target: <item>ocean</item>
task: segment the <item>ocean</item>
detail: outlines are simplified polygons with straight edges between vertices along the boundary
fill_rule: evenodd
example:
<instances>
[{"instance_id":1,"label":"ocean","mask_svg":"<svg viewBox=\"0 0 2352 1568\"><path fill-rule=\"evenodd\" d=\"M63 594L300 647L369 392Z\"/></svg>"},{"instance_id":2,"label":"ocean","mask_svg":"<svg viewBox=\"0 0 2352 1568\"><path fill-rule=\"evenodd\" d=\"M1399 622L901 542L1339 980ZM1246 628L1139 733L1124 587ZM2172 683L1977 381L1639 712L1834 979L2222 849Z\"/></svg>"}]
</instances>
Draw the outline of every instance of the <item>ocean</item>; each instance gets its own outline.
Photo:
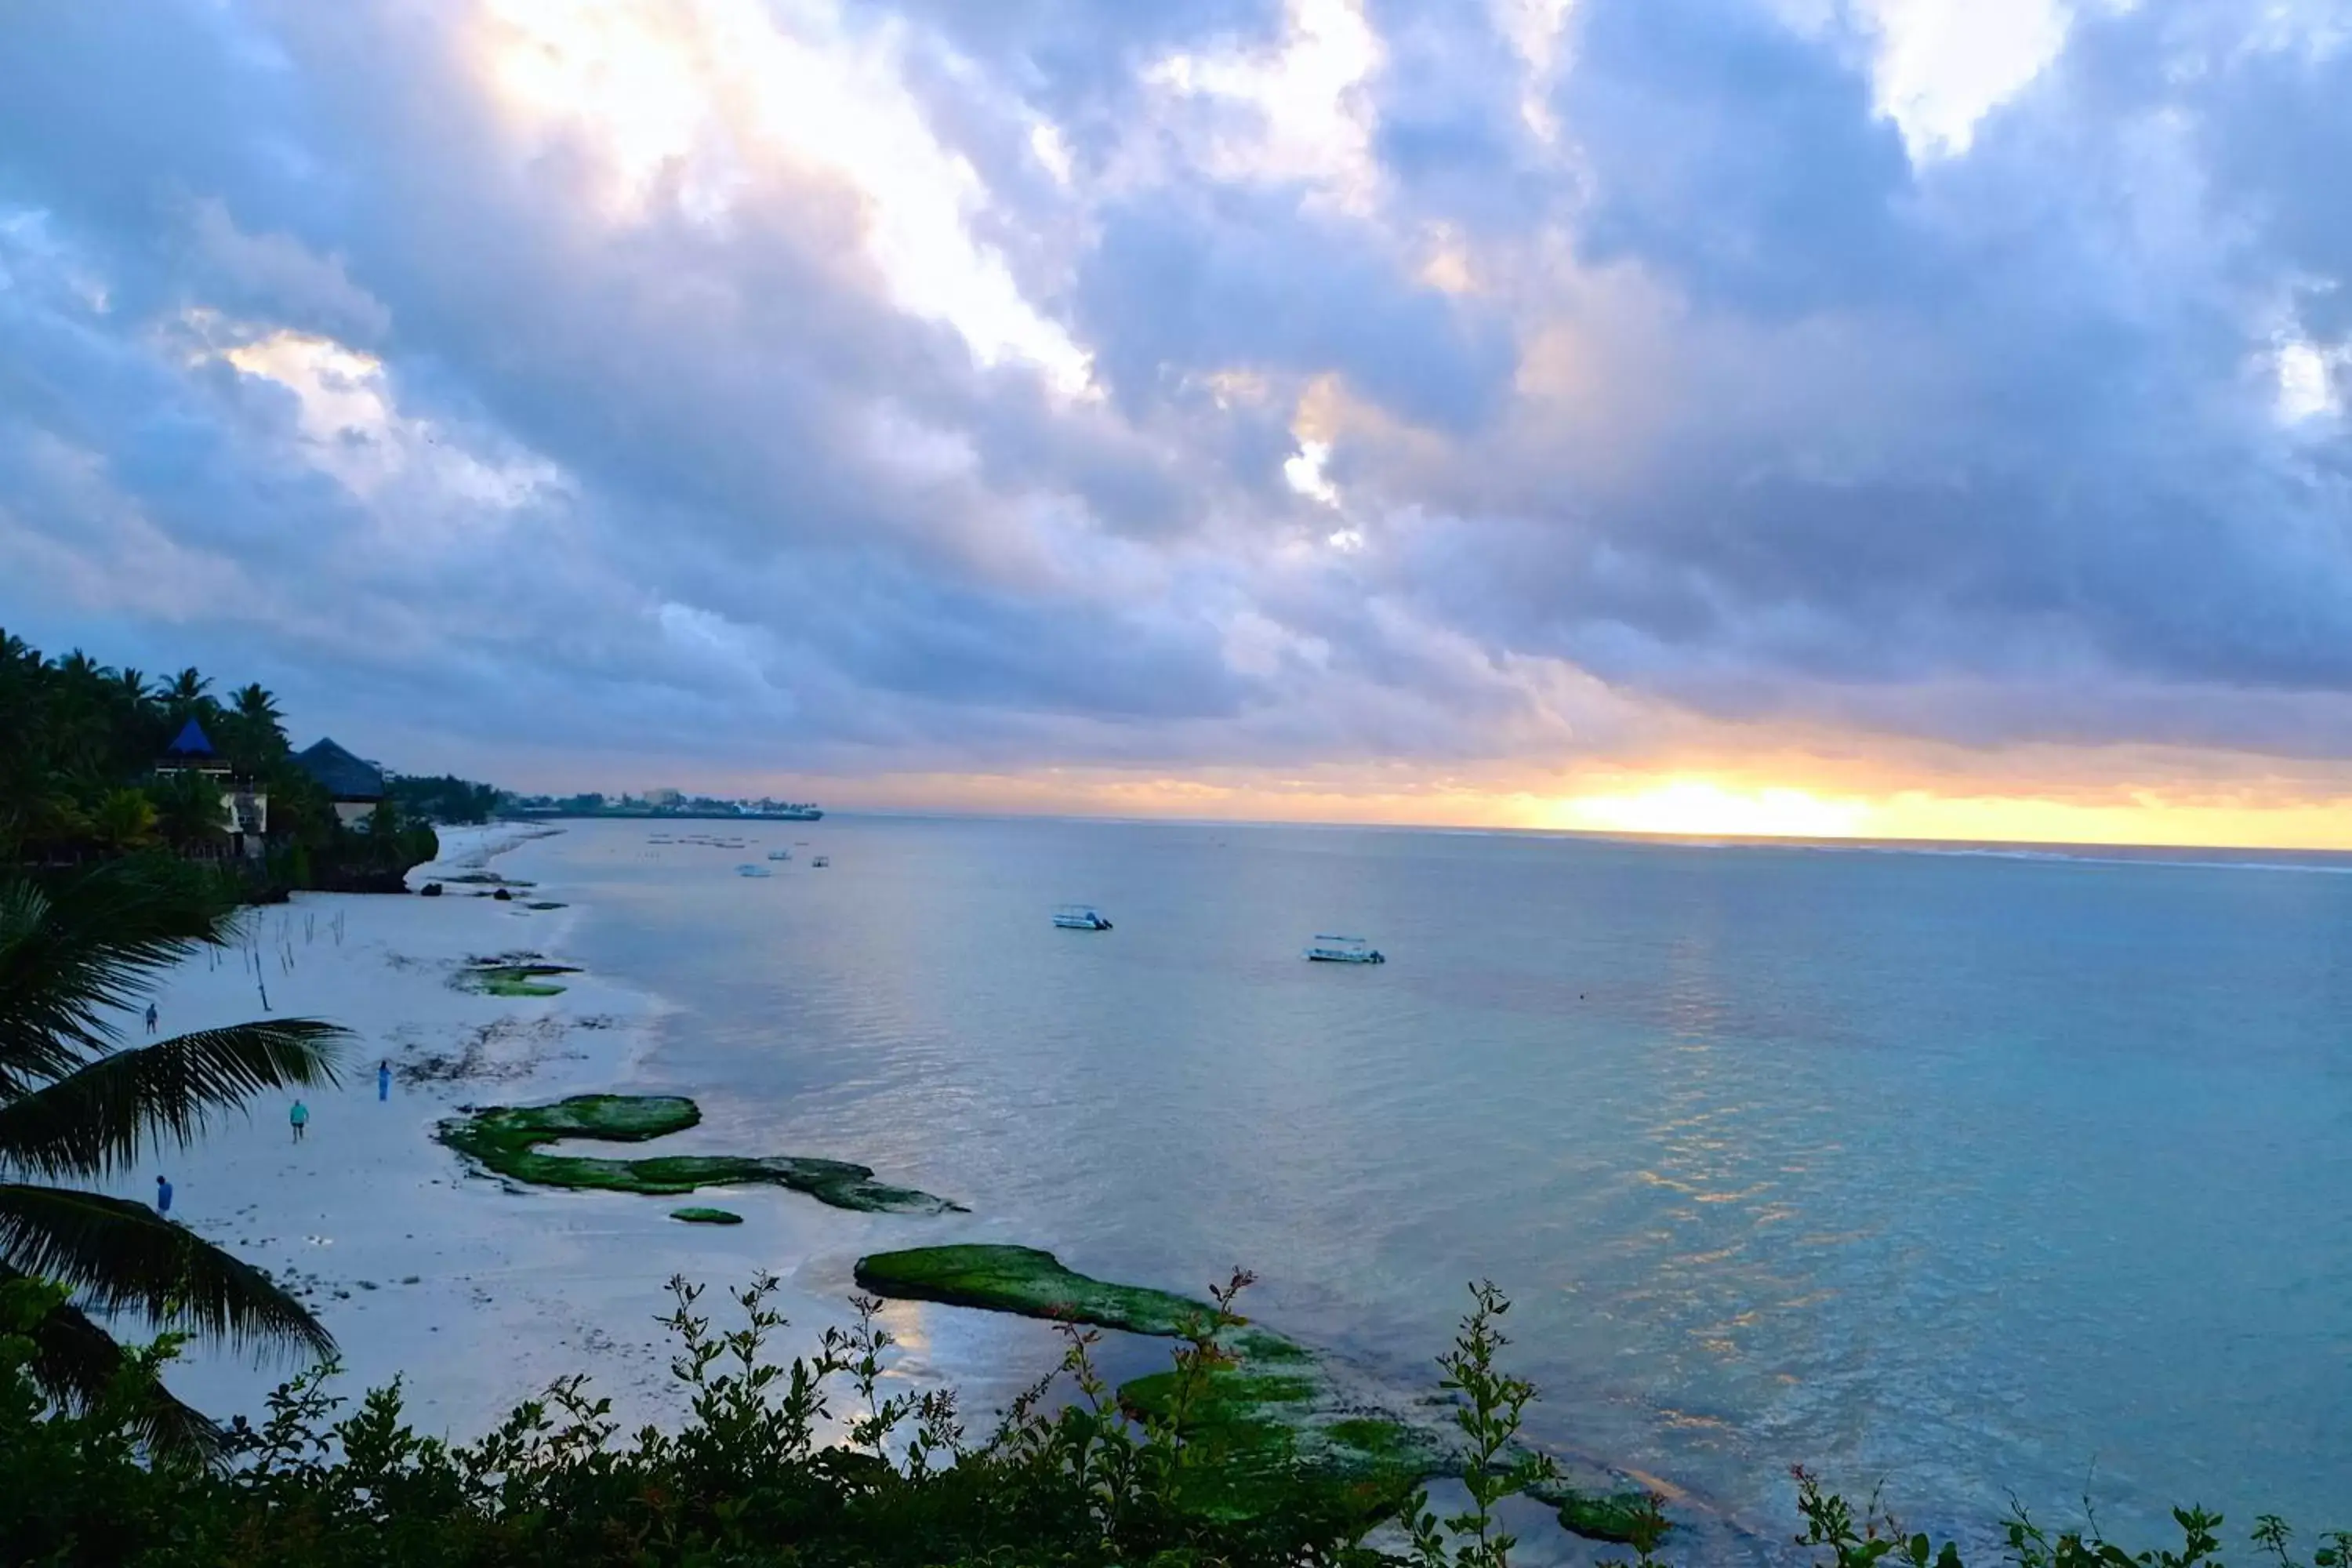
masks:
<instances>
[{"instance_id":1,"label":"ocean","mask_svg":"<svg viewBox=\"0 0 2352 1568\"><path fill-rule=\"evenodd\" d=\"M830 816L816 825L580 823L500 862L581 897L580 957L677 1005L644 1065L645 1087L694 1094L726 1147L840 1156L969 1205L973 1237L1033 1243L1096 1275L1195 1290L1237 1264L1257 1271L1256 1315L1399 1389L1425 1389L1475 1278L1510 1294L1511 1363L1540 1385L1532 1435L1666 1479L1765 1557L1795 1528L1787 1467L1801 1462L1853 1493L1879 1487L1907 1524L1987 1538L2014 1495L2053 1523L2079 1523L2086 1495L2111 1532L2143 1545L2174 1502L2286 1515L2309 1531L2352 1525L2352 862L2326 857L1956 852L1345 828ZM1359 932L1390 956L1379 968L1305 963L1307 938ZM1104 934L1055 930L1048 915L1063 900L1094 901L1117 925ZM744 851L648 842L693 832L742 833ZM734 865L798 843L771 879L738 878Z\"/></svg>"}]
</instances>

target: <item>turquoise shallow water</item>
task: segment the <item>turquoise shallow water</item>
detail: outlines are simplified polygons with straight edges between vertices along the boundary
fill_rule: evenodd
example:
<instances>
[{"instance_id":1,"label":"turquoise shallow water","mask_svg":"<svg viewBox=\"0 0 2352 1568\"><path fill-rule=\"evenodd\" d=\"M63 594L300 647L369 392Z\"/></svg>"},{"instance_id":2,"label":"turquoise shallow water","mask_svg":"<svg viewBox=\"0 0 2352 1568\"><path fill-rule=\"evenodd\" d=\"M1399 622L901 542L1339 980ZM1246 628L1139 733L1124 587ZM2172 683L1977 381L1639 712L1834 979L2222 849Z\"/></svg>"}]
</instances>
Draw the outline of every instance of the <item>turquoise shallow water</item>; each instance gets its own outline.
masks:
<instances>
[{"instance_id":1,"label":"turquoise shallow water","mask_svg":"<svg viewBox=\"0 0 2352 1568\"><path fill-rule=\"evenodd\" d=\"M1089 1272L1186 1287L1246 1263L1266 1319L1402 1380L1419 1380L1476 1276L1514 1295L1515 1355L1543 1387L1538 1435L1660 1474L1768 1537L1785 1539L1790 1462L1860 1489L1882 1481L1912 1525L1987 1525L2013 1493L2065 1520L2087 1488L2109 1527L2133 1532L2175 1500L2352 1527L2352 874L2326 858L2195 865L2189 856L2072 859L1390 831L969 820L832 818L745 829L754 851L649 847L647 824L587 824L526 851L538 874L580 887L584 957L680 1003L646 1073L700 1098L727 1143L849 1157L972 1205L975 1228L1049 1247ZM1306 937L1360 930L1392 958L1373 970L1304 963ZM1118 926L1104 935L1053 929L1054 903L1094 900ZM735 863L806 839L772 879L736 878Z\"/></svg>"}]
</instances>

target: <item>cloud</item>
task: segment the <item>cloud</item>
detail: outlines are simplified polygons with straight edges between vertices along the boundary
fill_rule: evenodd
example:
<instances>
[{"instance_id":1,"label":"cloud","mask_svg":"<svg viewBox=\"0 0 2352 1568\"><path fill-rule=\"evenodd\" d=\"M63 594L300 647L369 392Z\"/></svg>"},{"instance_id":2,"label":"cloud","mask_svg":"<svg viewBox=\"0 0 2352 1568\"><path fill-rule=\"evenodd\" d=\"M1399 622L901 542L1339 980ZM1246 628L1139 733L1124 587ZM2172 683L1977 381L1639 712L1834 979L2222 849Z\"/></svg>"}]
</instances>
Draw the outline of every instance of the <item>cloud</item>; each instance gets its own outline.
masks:
<instances>
[{"instance_id":1,"label":"cloud","mask_svg":"<svg viewBox=\"0 0 2352 1568\"><path fill-rule=\"evenodd\" d=\"M372 725L483 759L632 751L719 771L1292 770L1559 768L1772 732L1914 758L2067 746L2333 759L2352 741L2352 556L2343 383L2352 360L2352 235L2333 177L2352 147L2352 51L2318 7L2016 0L1973 19L1961 54L1941 0L1822 8L1752 0L1192 0L1166 6L481 0L439 8L185 1L130 21L100 6L16 9L0 31L0 623L150 663L233 662L353 734Z\"/></svg>"},{"instance_id":2,"label":"cloud","mask_svg":"<svg viewBox=\"0 0 2352 1568\"><path fill-rule=\"evenodd\" d=\"M196 199L189 212L191 237L201 261L217 275L223 299L289 323L311 325L368 342L386 336L392 322L383 305L350 281L341 257L318 257L296 238L285 234L248 235L238 229L217 196Z\"/></svg>"}]
</instances>

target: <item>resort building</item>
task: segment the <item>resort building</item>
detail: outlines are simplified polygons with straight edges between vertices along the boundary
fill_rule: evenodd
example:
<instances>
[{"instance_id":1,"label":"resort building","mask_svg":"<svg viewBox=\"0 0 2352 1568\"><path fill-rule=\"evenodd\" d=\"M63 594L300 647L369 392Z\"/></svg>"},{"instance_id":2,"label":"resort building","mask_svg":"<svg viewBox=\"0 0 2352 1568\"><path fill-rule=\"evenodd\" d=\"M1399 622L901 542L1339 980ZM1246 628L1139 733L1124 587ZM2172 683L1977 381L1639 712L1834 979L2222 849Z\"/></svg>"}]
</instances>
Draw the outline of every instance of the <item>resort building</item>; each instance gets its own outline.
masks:
<instances>
[{"instance_id":1,"label":"resort building","mask_svg":"<svg viewBox=\"0 0 2352 1568\"><path fill-rule=\"evenodd\" d=\"M239 852L249 858L260 858L266 847L268 794L253 789L252 780L237 775L229 761L217 752L199 721L191 716L157 762L155 774L194 773L215 784L222 794L222 830L231 837Z\"/></svg>"},{"instance_id":2,"label":"resort building","mask_svg":"<svg viewBox=\"0 0 2352 1568\"><path fill-rule=\"evenodd\" d=\"M388 794L383 772L374 764L361 759L329 739L324 738L295 757L295 762L330 794L339 823L348 828L363 823Z\"/></svg>"}]
</instances>

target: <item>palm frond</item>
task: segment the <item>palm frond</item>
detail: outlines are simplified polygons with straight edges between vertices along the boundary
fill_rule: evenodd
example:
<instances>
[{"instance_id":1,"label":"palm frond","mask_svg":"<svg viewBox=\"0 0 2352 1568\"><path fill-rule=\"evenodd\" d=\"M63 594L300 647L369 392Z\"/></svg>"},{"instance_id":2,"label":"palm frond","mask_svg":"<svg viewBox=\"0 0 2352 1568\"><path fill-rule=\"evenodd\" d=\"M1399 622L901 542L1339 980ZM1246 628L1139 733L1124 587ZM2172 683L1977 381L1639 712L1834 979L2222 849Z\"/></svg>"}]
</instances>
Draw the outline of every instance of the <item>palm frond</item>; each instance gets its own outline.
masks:
<instances>
[{"instance_id":1,"label":"palm frond","mask_svg":"<svg viewBox=\"0 0 2352 1568\"><path fill-rule=\"evenodd\" d=\"M335 1025L306 1019L277 1019L194 1032L101 1058L10 1102L0 1101L0 1170L52 1178L62 1175L104 1176L152 1147L190 1145L220 1110L236 1109L264 1089L335 1083L336 1047L349 1034Z\"/></svg>"},{"instance_id":2,"label":"palm frond","mask_svg":"<svg viewBox=\"0 0 2352 1568\"><path fill-rule=\"evenodd\" d=\"M110 1396L131 1358L113 1338L69 1303L55 1308L28 1331L34 1348L30 1368L37 1385L51 1399L68 1409L87 1410ZM209 1462L221 1457L226 1435L216 1423L172 1394L160 1381L149 1381L136 1390L131 1414L138 1436L154 1451L173 1453ZM0 1281L26 1277L0 1262Z\"/></svg>"},{"instance_id":3,"label":"palm frond","mask_svg":"<svg viewBox=\"0 0 2352 1568\"><path fill-rule=\"evenodd\" d=\"M0 1184L0 1260L26 1274L60 1282L103 1313L137 1309L163 1326L182 1328L242 1343L277 1343L324 1356L334 1349L331 1337L310 1312L260 1272L187 1229L127 1200L56 1187Z\"/></svg>"},{"instance_id":4,"label":"palm frond","mask_svg":"<svg viewBox=\"0 0 2352 1568\"><path fill-rule=\"evenodd\" d=\"M0 882L0 1097L10 1097L110 1047L119 1037L107 1015L148 994L150 975L205 943L222 942L233 926L233 915L196 874L179 867L125 858L47 890L19 878Z\"/></svg>"}]
</instances>

